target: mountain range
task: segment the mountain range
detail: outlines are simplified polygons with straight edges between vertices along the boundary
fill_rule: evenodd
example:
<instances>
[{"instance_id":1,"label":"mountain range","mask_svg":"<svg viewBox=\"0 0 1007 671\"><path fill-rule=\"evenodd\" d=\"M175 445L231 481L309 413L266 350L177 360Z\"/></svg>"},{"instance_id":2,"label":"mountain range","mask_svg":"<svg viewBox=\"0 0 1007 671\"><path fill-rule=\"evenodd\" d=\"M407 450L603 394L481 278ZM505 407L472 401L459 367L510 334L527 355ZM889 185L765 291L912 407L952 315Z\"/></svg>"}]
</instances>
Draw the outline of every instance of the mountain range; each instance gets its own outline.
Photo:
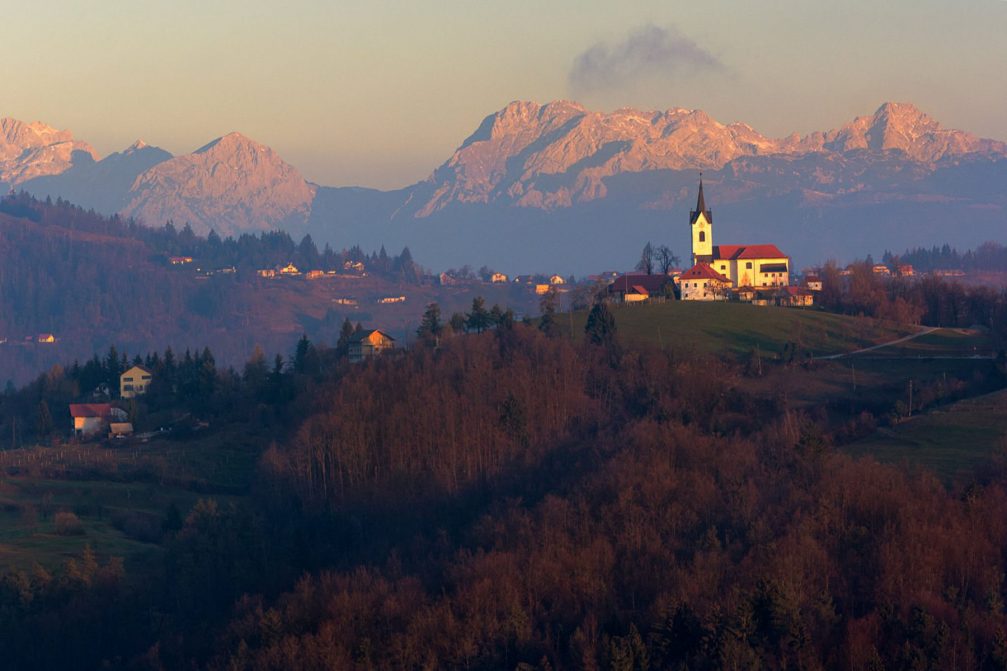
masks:
<instances>
[{"instance_id":1,"label":"mountain range","mask_svg":"<svg viewBox=\"0 0 1007 671\"><path fill-rule=\"evenodd\" d=\"M717 240L735 243L775 242L793 256L797 266L945 242L964 247L1003 237L1007 208L1007 144L945 127L909 103L889 103L834 130L770 139L744 123L722 124L701 110L645 111L627 108L603 114L566 100L541 104L518 101L487 117L447 160L422 182L394 191L313 185L268 147L234 132L178 157L141 142L100 160L92 146L46 124L0 119L0 185L68 200L103 213L137 218L150 225L189 222L196 231L230 235L280 228L335 246L406 246L436 267L485 264L513 272L550 270L579 273L630 265L646 241L669 244L684 257L688 251L687 215L694 198L698 172L703 171L708 202L717 213Z\"/></svg>"}]
</instances>

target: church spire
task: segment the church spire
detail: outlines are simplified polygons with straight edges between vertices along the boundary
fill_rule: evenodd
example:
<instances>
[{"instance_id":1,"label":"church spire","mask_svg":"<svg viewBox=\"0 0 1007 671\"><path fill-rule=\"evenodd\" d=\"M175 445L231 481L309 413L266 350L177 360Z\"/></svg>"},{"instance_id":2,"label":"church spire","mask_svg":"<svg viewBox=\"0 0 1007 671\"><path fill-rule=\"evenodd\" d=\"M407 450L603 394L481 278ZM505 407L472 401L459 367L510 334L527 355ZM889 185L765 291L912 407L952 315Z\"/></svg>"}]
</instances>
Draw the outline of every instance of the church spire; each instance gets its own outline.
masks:
<instances>
[{"instance_id":1,"label":"church spire","mask_svg":"<svg viewBox=\"0 0 1007 671\"><path fill-rule=\"evenodd\" d=\"M704 215L708 223L712 224L713 219L711 211L707 209L705 199L702 178L702 173L700 172L699 188L696 209L690 213L690 224L694 224L701 214Z\"/></svg>"},{"instance_id":2,"label":"church spire","mask_svg":"<svg viewBox=\"0 0 1007 671\"><path fill-rule=\"evenodd\" d=\"M702 172L700 172L699 188L697 204L696 208L696 212L706 212L706 207L703 188L702 176Z\"/></svg>"}]
</instances>

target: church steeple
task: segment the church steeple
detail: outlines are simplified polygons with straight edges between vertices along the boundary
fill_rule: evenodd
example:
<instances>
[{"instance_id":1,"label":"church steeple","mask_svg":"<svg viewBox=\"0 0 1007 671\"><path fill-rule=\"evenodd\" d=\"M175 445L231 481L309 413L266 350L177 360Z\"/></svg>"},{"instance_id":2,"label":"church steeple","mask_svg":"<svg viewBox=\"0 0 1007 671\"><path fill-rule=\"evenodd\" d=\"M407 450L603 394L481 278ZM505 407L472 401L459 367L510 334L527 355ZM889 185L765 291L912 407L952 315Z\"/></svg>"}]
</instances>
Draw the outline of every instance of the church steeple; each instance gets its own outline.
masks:
<instances>
[{"instance_id":1,"label":"church steeple","mask_svg":"<svg viewBox=\"0 0 1007 671\"><path fill-rule=\"evenodd\" d=\"M704 193L702 178L702 173L700 173L699 189L698 194L696 209L690 213L690 224L695 223L700 214L704 215L708 223L713 224L712 212L706 208Z\"/></svg>"},{"instance_id":2,"label":"church steeple","mask_svg":"<svg viewBox=\"0 0 1007 671\"><path fill-rule=\"evenodd\" d=\"M713 259L713 233L712 228L713 222L712 211L706 208L702 177L700 173L700 179L696 210L690 212L690 223L692 242L692 259L694 264L702 262L710 263Z\"/></svg>"}]
</instances>

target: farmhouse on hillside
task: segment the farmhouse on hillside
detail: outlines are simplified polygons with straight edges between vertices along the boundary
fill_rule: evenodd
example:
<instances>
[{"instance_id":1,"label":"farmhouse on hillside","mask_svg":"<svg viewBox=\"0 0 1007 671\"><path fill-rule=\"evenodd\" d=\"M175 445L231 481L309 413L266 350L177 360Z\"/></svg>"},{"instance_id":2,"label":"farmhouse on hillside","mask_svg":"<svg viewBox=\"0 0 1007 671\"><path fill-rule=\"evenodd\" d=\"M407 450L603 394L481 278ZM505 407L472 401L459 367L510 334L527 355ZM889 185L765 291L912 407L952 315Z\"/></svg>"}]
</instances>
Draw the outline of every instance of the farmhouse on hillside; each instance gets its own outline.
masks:
<instances>
[{"instance_id":1,"label":"farmhouse on hillside","mask_svg":"<svg viewBox=\"0 0 1007 671\"><path fill-rule=\"evenodd\" d=\"M348 357L351 362L356 363L361 362L370 357L380 355L388 350L394 349L394 338L378 329L370 329L357 332L349 338L348 349Z\"/></svg>"},{"instance_id":2,"label":"farmhouse on hillside","mask_svg":"<svg viewBox=\"0 0 1007 671\"><path fill-rule=\"evenodd\" d=\"M682 300L713 300L713 295L721 288L750 287L755 289L784 287L790 284L790 258L773 244L739 245L713 245L713 220L712 211L706 207L702 178L700 180L696 209L690 212L690 223L692 242L692 268L681 275ZM691 283L690 290L686 292L686 281Z\"/></svg>"},{"instance_id":3,"label":"farmhouse on hillside","mask_svg":"<svg viewBox=\"0 0 1007 671\"><path fill-rule=\"evenodd\" d=\"M85 403L81 404L70 404L69 409L74 422L74 434L76 438L87 439L106 432L111 422L120 423L127 422L128 417L126 412L107 403Z\"/></svg>"}]
</instances>

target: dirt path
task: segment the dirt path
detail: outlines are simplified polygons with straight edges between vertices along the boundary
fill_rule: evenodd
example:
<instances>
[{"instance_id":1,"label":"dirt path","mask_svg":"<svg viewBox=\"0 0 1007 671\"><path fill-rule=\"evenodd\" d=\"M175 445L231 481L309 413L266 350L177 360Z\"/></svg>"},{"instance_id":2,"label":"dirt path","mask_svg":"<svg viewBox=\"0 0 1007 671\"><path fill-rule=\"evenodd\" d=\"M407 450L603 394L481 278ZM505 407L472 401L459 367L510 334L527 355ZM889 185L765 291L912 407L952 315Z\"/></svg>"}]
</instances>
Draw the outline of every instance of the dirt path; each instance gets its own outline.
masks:
<instances>
[{"instance_id":1,"label":"dirt path","mask_svg":"<svg viewBox=\"0 0 1007 671\"><path fill-rule=\"evenodd\" d=\"M817 360L833 360L849 356L860 354L903 343L934 332L940 329L940 327L924 327L923 329L913 334L894 340L854 351L824 356L813 357Z\"/></svg>"}]
</instances>

